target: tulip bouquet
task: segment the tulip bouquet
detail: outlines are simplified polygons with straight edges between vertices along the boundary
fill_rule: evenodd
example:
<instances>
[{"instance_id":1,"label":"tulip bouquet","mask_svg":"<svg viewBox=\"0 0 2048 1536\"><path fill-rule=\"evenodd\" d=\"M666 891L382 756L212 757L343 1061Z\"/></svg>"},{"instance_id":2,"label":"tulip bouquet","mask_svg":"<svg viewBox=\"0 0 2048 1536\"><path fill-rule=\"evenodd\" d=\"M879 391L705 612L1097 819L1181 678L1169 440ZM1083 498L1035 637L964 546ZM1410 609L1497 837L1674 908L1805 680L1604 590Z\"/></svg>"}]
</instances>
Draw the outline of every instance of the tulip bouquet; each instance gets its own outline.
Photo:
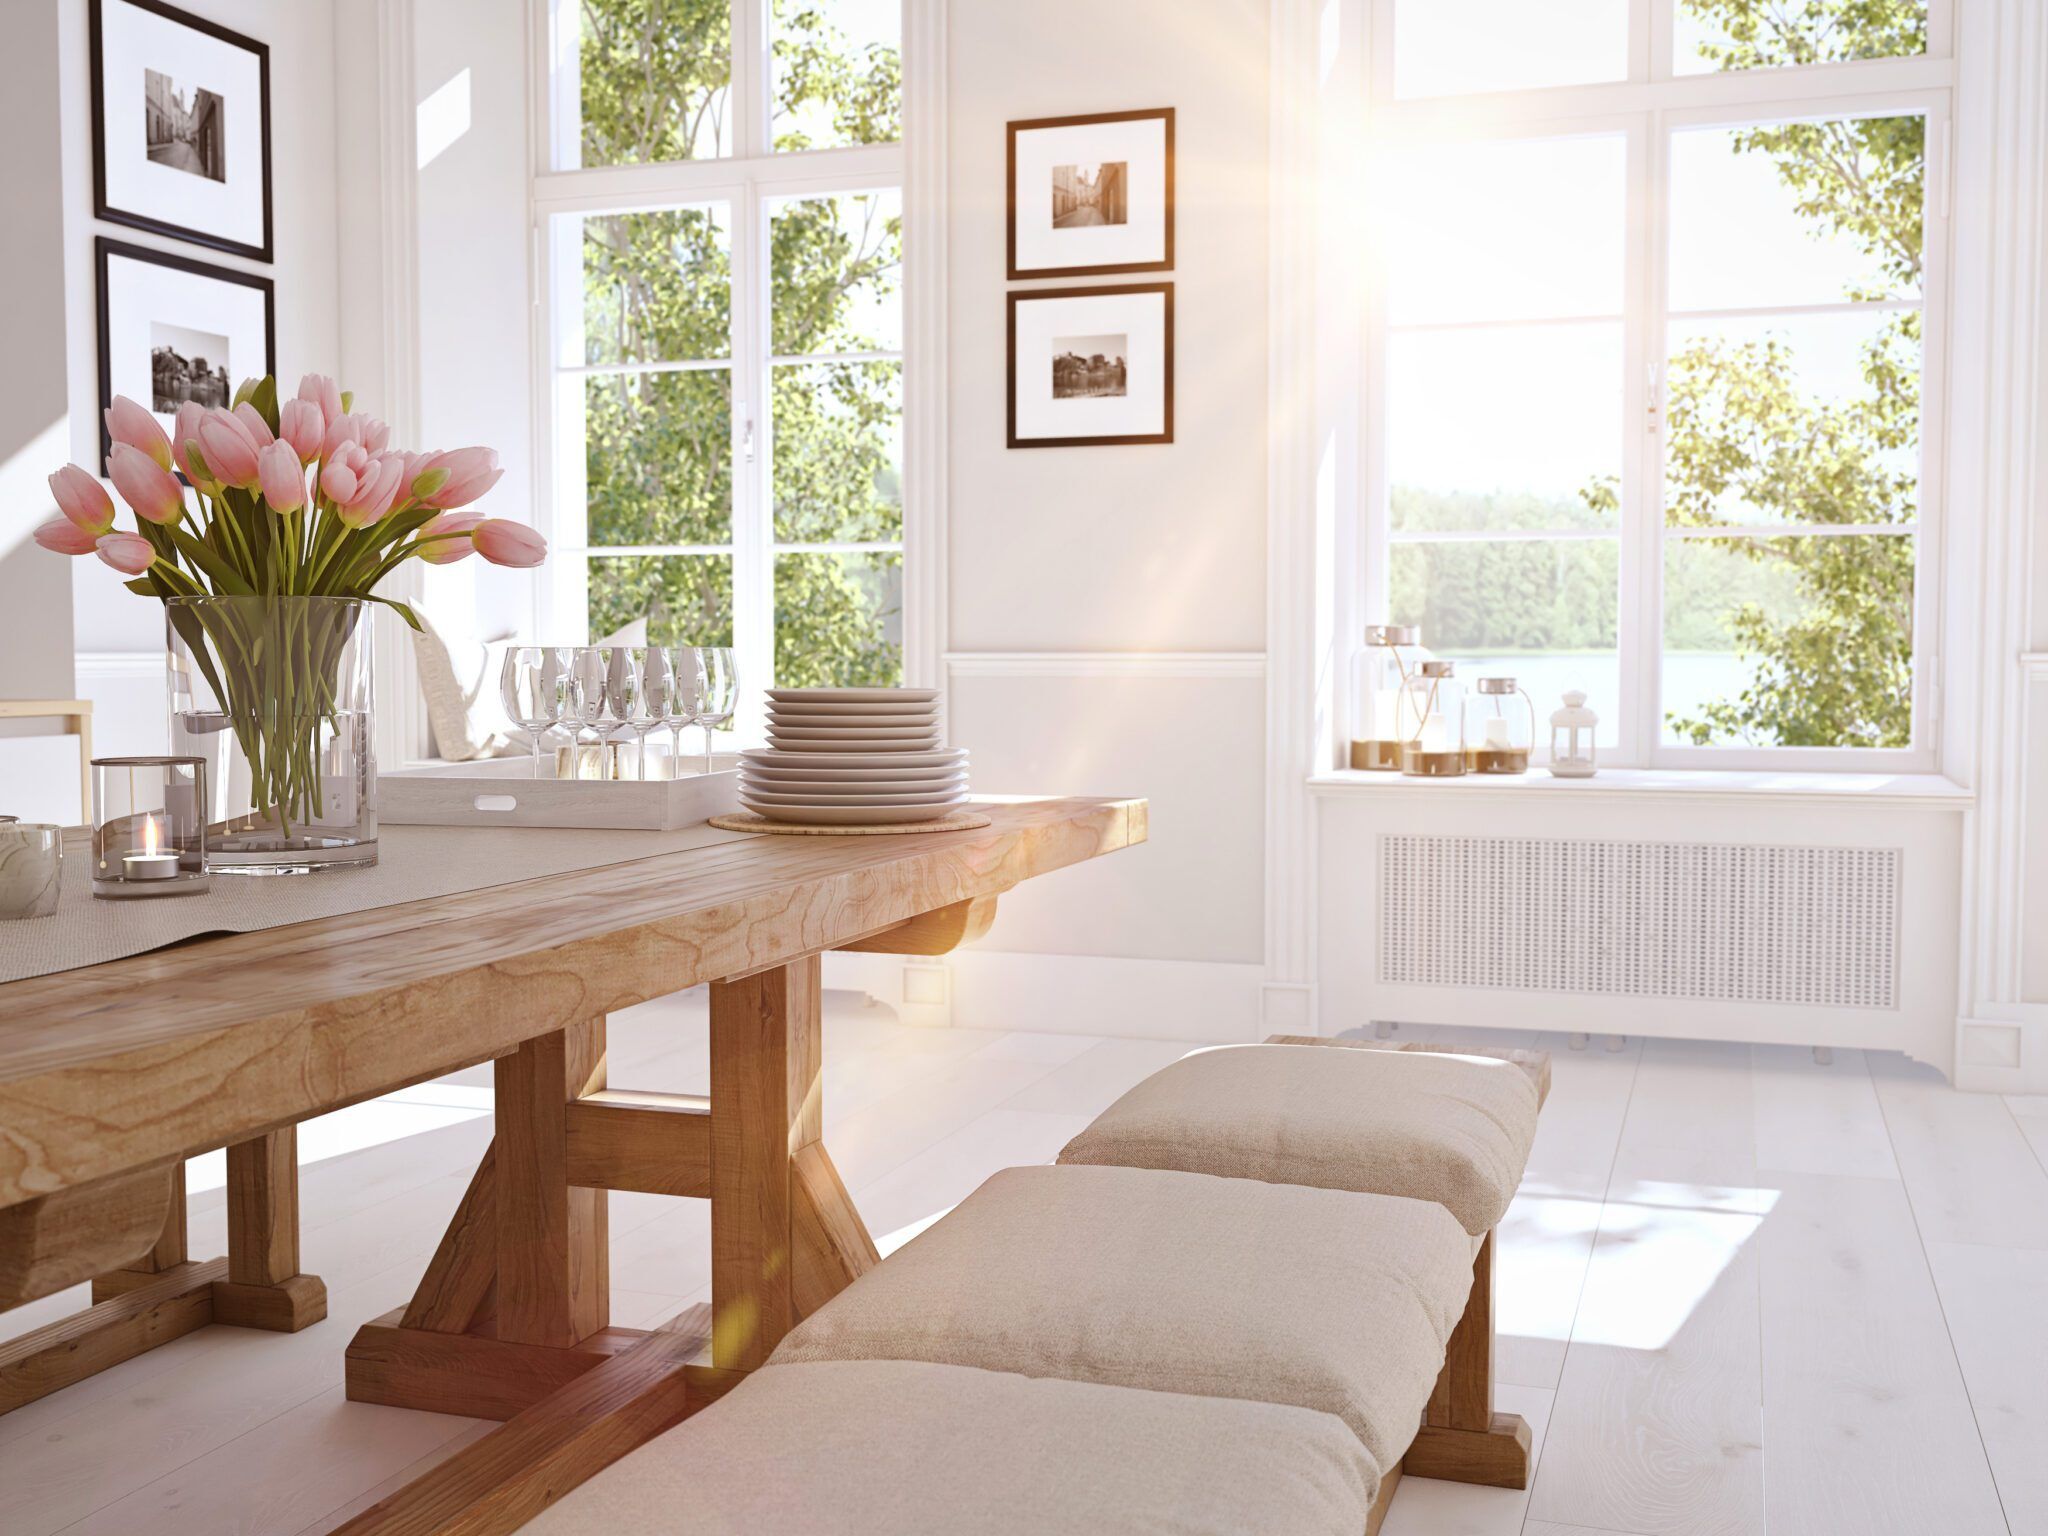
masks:
<instances>
[{"instance_id":1,"label":"tulip bouquet","mask_svg":"<svg viewBox=\"0 0 2048 1536\"><path fill-rule=\"evenodd\" d=\"M128 577L128 590L164 600L173 633L184 643L248 762L254 807L280 828L320 819L321 780L317 765L321 723L349 706L335 672L369 601L389 605L417 630L418 618L403 604L376 594L379 581L410 557L444 565L476 553L495 564L531 568L545 559L545 540L522 524L466 512L501 476L496 452L480 446L425 454L392 449L385 423L352 411L352 400L330 377L308 375L294 398L280 401L271 377L243 382L230 409L182 405L168 437L150 410L119 396L107 412L110 480L137 520L133 531L115 528L115 505L96 476L68 464L49 478L61 514L35 530L37 543L68 556L94 555Z\"/></svg>"}]
</instances>

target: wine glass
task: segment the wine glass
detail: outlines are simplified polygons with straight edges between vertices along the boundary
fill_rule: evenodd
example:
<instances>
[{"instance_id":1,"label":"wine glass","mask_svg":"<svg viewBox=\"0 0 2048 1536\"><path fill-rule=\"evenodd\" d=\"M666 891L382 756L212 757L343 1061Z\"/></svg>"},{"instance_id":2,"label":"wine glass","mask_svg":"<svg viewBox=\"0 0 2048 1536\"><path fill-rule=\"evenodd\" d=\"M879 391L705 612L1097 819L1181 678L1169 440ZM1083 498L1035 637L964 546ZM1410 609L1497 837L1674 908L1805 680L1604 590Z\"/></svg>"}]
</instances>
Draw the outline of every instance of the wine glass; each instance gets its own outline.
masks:
<instances>
[{"instance_id":1,"label":"wine glass","mask_svg":"<svg viewBox=\"0 0 2048 1536\"><path fill-rule=\"evenodd\" d=\"M631 735L636 743L637 778L645 780L645 736L660 719L659 711L652 708L649 694L651 666L664 655L659 647L620 647L611 648L607 670L607 689L610 718L618 723L620 730Z\"/></svg>"},{"instance_id":2,"label":"wine glass","mask_svg":"<svg viewBox=\"0 0 2048 1536\"><path fill-rule=\"evenodd\" d=\"M704 730L704 772L712 772L713 734L715 728L730 723L736 711L739 684L731 647L699 647L697 655L703 681L701 707L697 720Z\"/></svg>"},{"instance_id":3,"label":"wine glass","mask_svg":"<svg viewBox=\"0 0 2048 1536\"><path fill-rule=\"evenodd\" d=\"M562 651L556 647L522 646L507 650L500 678L500 698L509 718L529 733L532 757L532 777L540 778L541 737L563 719L566 702L565 690L566 670Z\"/></svg>"},{"instance_id":4,"label":"wine glass","mask_svg":"<svg viewBox=\"0 0 2048 1536\"><path fill-rule=\"evenodd\" d=\"M643 701L635 722L643 764L645 759L648 734L672 720L676 706L677 685L672 652L668 647L651 646L643 648L641 666L643 682ZM665 776L675 778L673 750Z\"/></svg>"},{"instance_id":5,"label":"wine glass","mask_svg":"<svg viewBox=\"0 0 2048 1536\"><path fill-rule=\"evenodd\" d=\"M704 694L704 676L697 649L685 646L672 648L667 652L672 676L672 690L661 722L669 727L671 735L671 776L679 776L681 760L680 733L685 726L696 724L701 717Z\"/></svg>"},{"instance_id":6,"label":"wine glass","mask_svg":"<svg viewBox=\"0 0 2048 1536\"><path fill-rule=\"evenodd\" d=\"M567 648L564 723L572 727L571 778L582 778L584 735L591 732L601 750L603 738L601 727L607 715L610 648L584 646Z\"/></svg>"}]
</instances>

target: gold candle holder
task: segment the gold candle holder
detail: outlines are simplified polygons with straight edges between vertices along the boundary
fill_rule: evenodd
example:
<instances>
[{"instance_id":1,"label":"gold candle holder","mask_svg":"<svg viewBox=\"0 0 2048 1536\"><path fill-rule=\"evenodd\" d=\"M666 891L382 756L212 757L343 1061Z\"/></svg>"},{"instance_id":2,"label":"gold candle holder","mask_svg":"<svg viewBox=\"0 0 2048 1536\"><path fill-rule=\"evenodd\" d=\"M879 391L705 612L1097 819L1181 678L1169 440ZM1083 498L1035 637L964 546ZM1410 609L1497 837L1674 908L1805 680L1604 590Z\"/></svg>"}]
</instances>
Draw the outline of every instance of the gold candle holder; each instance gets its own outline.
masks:
<instances>
[{"instance_id":1,"label":"gold candle holder","mask_svg":"<svg viewBox=\"0 0 2048 1536\"><path fill-rule=\"evenodd\" d=\"M1350 744L1349 766L1355 770L1394 771L1399 769L1403 744L1396 740L1353 740Z\"/></svg>"},{"instance_id":2,"label":"gold candle holder","mask_svg":"<svg viewBox=\"0 0 2048 1536\"><path fill-rule=\"evenodd\" d=\"M1461 749L1426 751L1417 744L1409 743L1402 747L1399 767L1402 774L1409 776L1432 777L1462 776L1466 771L1466 753Z\"/></svg>"},{"instance_id":3,"label":"gold candle holder","mask_svg":"<svg viewBox=\"0 0 2048 1536\"><path fill-rule=\"evenodd\" d=\"M1474 748L1467 751L1468 772L1487 774L1521 774L1528 770L1531 753L1525 749Z\"/></svg>"}]
</instances>

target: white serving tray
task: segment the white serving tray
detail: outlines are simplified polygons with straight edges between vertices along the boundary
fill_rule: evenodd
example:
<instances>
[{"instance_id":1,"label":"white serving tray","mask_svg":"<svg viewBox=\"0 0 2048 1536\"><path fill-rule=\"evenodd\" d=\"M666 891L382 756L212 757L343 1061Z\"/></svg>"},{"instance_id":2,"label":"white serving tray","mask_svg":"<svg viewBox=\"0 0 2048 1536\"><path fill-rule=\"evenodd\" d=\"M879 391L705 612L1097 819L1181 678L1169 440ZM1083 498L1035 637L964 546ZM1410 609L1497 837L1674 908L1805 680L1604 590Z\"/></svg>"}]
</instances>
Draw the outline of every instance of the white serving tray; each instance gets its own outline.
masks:
<instances>
[{"instance_id":1,"label":"white serving tray","mask_svg":"<svg viewBox=\"0 0 2048 1536\"><path fill-rule=\"evenodd\" d=\"M379 819L386 824L668 830L690 826L740 810L737 757L718 753L711 774L696 773L672 780L565 780L532 778L530 760L524 757L414 766L379 774Z\"/></svg>"}]
</instances>

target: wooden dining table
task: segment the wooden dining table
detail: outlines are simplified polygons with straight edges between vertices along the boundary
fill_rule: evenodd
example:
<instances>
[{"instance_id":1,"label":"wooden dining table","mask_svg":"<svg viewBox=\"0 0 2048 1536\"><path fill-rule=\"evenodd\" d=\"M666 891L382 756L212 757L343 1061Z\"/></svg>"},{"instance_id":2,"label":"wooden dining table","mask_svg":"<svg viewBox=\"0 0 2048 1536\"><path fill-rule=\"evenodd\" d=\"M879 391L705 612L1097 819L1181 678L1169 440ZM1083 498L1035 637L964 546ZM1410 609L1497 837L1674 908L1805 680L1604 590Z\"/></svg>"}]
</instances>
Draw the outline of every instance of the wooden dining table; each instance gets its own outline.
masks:
<instances>
[{"instance_id":1,"label":"wooden dining table","mask_svg":"<svg viewBox=\"0 0 2048 1536\"><path fill-rule=\"evenodd\" d=\"M350 1533L508 1532L604 1466L714 1399L764 1362L787 1331L879 1260L822 1139L821 955L835 949L935 956L986 931L999 895L1025 880L1144 841L1145 801L1053 797L981 804L987 828L908 836L759 836L244 933L0 985L0 1310L90 1280L91 1307L0 1345L0 1414L211 1322L292 1332L325 1317L325 1287L298 1267L296 1123L487 1060L494 1062L495 1136L409 1303L356 1329L346 1353L349 1398L502 1421L497 1429L346 1524ZM650 1331L610 1325L606 1201L610 1189L710 1200L713 1299ZM607 1014L709 982L711 1092L708 1098L607 1087ZM197 1261L186 1252L183 1160L227 1148L227 1254Z\"/></svg>"}]
</instances>

